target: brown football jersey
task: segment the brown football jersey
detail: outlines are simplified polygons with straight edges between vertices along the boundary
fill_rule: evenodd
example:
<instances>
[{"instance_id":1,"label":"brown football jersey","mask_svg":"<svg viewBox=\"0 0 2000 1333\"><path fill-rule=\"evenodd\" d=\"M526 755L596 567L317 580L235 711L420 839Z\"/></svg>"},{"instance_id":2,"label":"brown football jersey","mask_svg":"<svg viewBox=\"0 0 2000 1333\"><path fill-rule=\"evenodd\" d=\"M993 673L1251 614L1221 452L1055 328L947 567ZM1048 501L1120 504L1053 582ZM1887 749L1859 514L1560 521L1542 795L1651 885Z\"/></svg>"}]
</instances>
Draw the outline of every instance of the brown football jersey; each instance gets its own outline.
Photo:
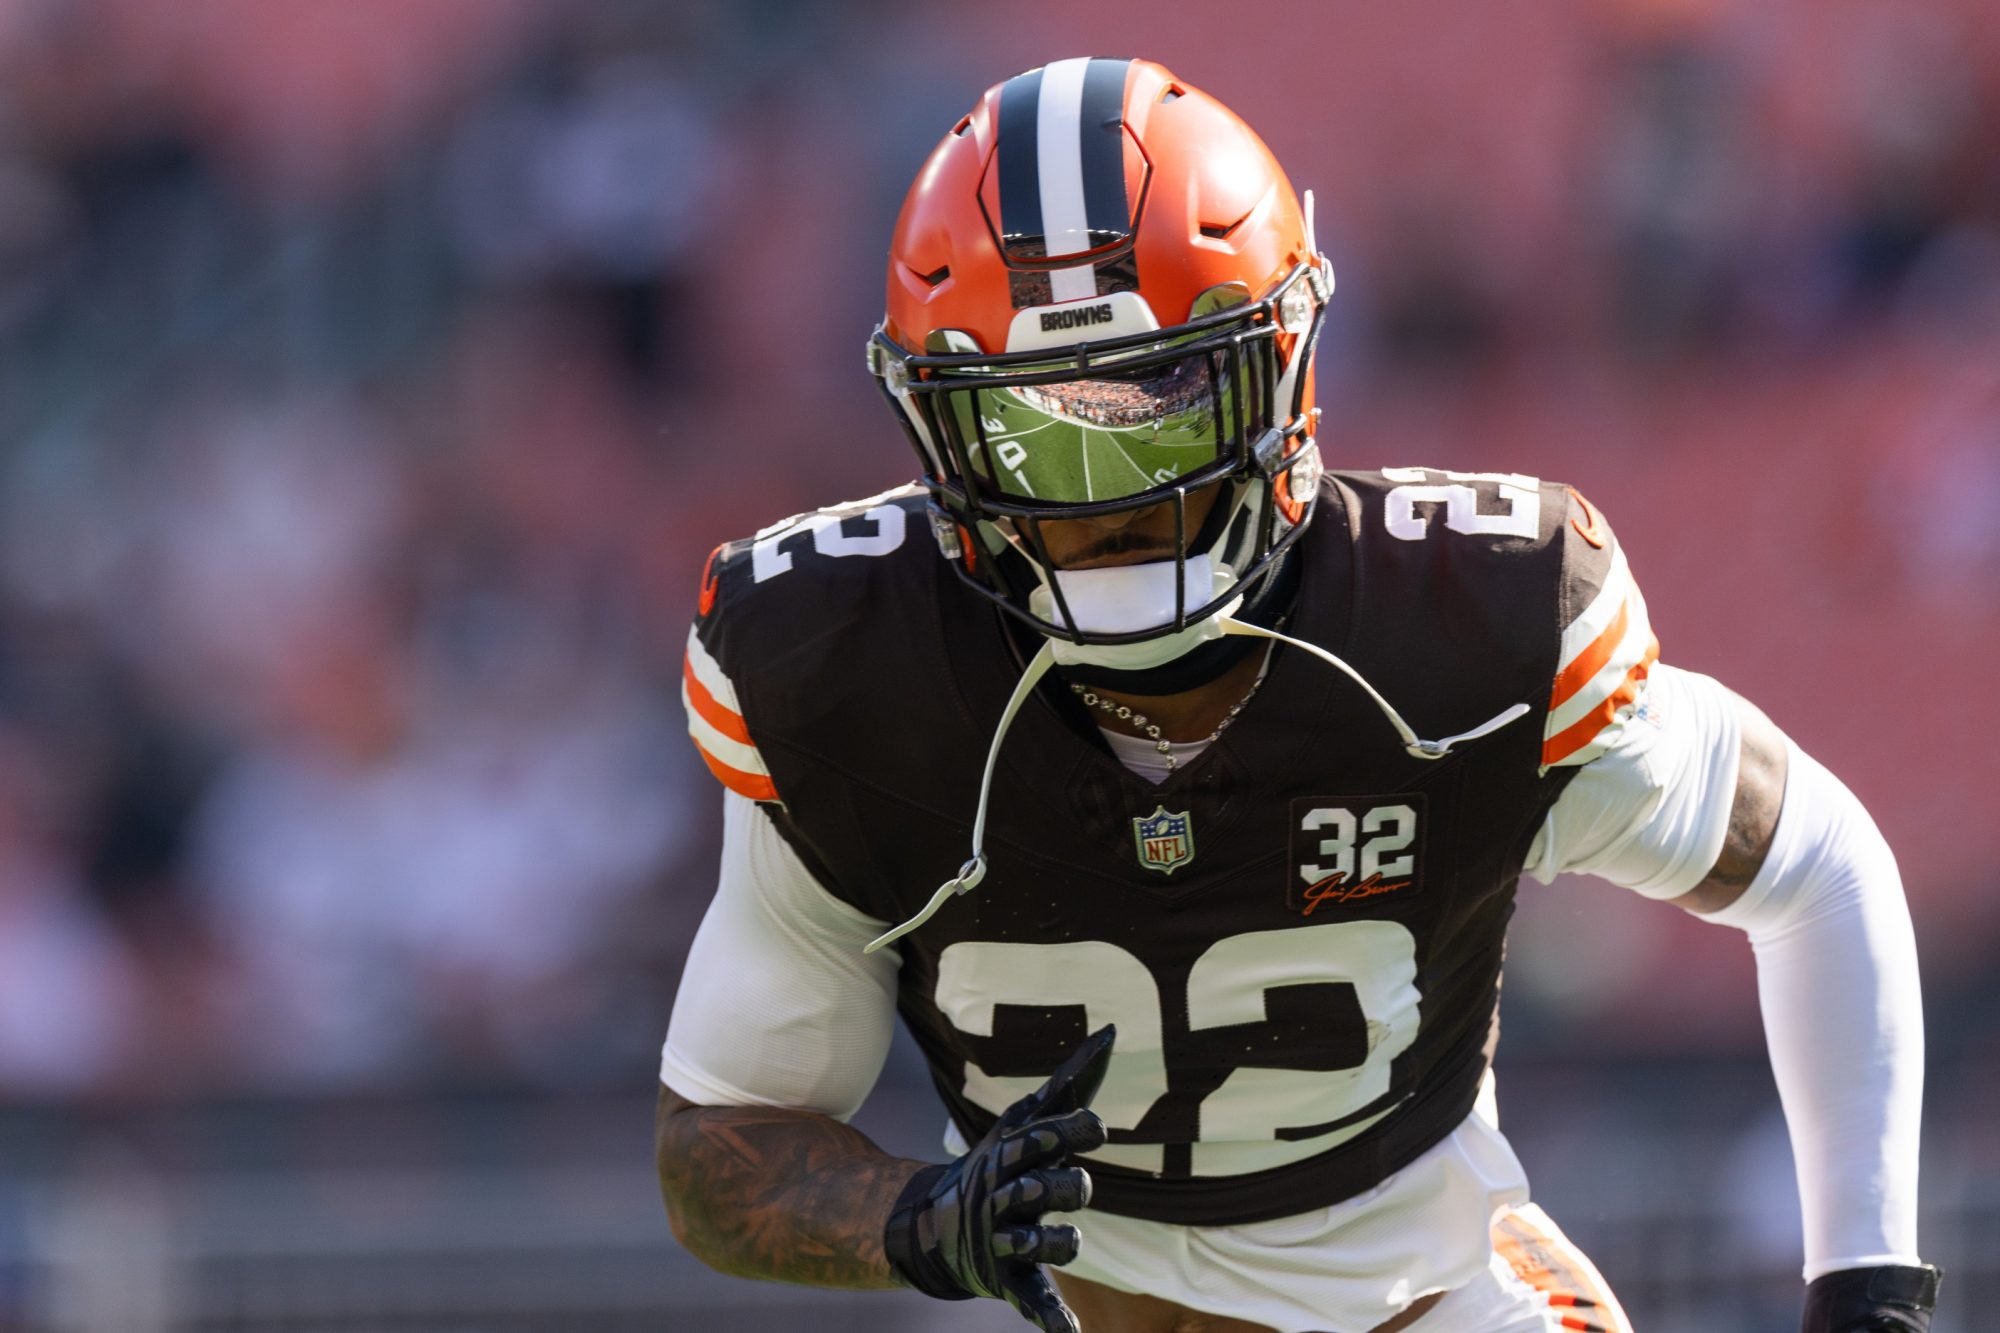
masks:
<instances>
[{"instance_id":1,"label":"brown football jersey","mask_svg":"<svg viewBox=\"0 0 2000 1333\"><path fill-rule=\"evenodd\" d=\"M1492 1054L1506 923L1527 848L1565 780L1635 694L1656 651L1636 589L1603 519L1569 489L1517 476L1395 469L1327 476L1312 524L1293 551L1300 591L1285 632L1335 653L1363 675L1423 737L1455 736L1523 703L1528 714L1431 761L1411 755L1376 705L1343 673L1281 644L1254 699L1200 757L1155 786L1121 766L1066 685L1046 679L1004 739L988 815L985 880L900 941L899 1004L957 1127L971 1141L1091 1030L1115 1021L1119 1040L1097 1106L1111 1141L1090 1159L1097 1209L1181 1224L1239 1224L1323 1207L1371 1187L1445 1136L1469 1112ZM718 778L759 801L829 892L885 923L906 920L966 859L985 752L1024 659L996 610L957 581L930 539L921 492L911 489L795 519L718 550L708 570L685 673L691 729Z\"/></svg>"}]
</instances>

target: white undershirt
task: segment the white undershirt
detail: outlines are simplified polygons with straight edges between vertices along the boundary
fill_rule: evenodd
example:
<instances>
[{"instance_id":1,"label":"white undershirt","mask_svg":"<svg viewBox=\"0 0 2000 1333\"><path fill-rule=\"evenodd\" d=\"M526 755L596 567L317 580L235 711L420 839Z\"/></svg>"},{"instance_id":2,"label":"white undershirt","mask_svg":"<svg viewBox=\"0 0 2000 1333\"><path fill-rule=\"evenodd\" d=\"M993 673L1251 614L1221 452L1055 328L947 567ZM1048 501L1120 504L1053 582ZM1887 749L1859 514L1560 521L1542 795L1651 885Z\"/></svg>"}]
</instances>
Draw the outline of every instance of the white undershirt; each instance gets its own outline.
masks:
<instances>
[{"instance_id":1,"label":"white undershirt","mask_svg":"<svg viewBox=\"0 0 2000 1333\"><path fill-rule=\"evenodd\" d=\"M1164 782L1171 772L1184 769L1202 754L1219 736L1220 729L1204 738L1188 742L1166 741L1169 750L1163 753L1154 739L1100 726L1099 730L1119 762L1130 771L1154 785ZM1273 649L1267 645L1257 676L1236 709L1242 708L1263 684L1270 670Z\"/></svg>"},{"instance_id":2,"label":"white undershirt","mask_svg":"<svg viewBox=\"0 0 2000 1333\"><path fill-rule=\"evenodd\" d=\"M1214 737L1188 742L1167 742L1172 759L1170 766L1167 754L1160 753L1157 742L1147 738L1100 727L1100 731L1114 755L1124 767L1145 780L1156 785L1165 781L1171 772L1186 768L1213 743Z\"/></svg>"}]
</instances>

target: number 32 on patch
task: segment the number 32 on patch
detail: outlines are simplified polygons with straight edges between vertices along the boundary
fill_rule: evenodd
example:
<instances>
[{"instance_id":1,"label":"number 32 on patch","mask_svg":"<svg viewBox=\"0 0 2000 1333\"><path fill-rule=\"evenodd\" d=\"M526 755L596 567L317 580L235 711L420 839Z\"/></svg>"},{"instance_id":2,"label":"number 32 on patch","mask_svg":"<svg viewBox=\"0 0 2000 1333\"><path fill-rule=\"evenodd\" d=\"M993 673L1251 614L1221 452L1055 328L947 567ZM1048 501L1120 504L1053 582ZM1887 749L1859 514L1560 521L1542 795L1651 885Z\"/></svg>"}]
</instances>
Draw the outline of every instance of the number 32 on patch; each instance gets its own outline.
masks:
<instances>
[{"instance_id":1,"label":"number 32 on patch","mask_svg":"<svg viewBox=\"0 0 2000 1333\"><path fill-rule=\"evenodd\" d=\"M1305 797L1292 802L1291 867L1287 885L1287 906L1307 917L1322 909L1409 894L1420 889L1424 796L1418 792L1381 797L1339 798Z\"/></svg>"}]
</instances>

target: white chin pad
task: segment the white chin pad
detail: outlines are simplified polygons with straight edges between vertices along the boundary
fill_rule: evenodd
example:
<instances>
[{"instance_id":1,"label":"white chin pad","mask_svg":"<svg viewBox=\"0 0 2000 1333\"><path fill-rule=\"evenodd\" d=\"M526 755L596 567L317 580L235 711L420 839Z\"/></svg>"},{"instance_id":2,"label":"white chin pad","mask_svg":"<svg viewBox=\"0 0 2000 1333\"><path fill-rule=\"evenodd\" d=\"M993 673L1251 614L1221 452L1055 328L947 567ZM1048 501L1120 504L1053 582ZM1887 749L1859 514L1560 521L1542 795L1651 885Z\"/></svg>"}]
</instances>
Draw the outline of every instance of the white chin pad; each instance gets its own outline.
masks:
<instances>
[{"instance_id":1,"label":"white chin pad","mask_svg":"<svg viewBox=\"0 0 2000 1333\"><path fill-rule=\"evenodd\" d=\"M1088 633L1121 634L1160 629L1173 624L1176 612L1176 572L1183 569L1182 606L1190 612L1203 607L1235 578L1227 566L1214 565L1207 554L1196 554L1182 562L1160 561L1096 569L1055 571L1055 577L1078 630ZM1052 653L1059 664L1088 663L1117 669L1140 670L1173 660L1200 644L1223 636L1221 621L1240 605L1240 597L1211 617L1146 640L1116 645L1085 645L1052 638ZM1060 625L1064 620L1048 585L1035 588L1029 608L1043 619Z\"/></svg>"},{"instance_id":2,"label":"white chin pad","mask_svg":"<svg viewBox=\"0 0 2000 1333\"><path fill-rule=\"evenodd\" d=\"M1196 553L1182 562L1158 561L1103 568L1054 571L1054 577L1079 630L1095 633L1130 633L1172 625L1176 613L1175 576L1177 569L1184 570L1183 605L1189 611L1203 607L1214 595L1210 556ZM1056 623L1063 623L1051 597L1050 615L1044 617Z\"/></svg>"}]
</instances>

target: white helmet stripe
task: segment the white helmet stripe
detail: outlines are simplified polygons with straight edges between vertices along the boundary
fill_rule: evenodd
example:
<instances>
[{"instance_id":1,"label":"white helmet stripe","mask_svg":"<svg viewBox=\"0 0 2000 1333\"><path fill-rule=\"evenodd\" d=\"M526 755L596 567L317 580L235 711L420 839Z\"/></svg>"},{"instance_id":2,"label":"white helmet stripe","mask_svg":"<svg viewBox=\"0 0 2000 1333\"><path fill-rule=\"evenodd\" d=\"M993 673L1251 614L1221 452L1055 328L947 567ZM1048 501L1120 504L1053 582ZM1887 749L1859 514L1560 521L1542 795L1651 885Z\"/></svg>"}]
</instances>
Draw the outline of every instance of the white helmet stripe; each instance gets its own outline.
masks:
<instances>
[{"instance_id":1,"label":"white helmet stripe","mask_svg":"<svg viewBox=\"0 0 2000 1333\"><path fill-rule=\"evenodd\" d=\"M1133 63L1125 59L1077 58L1058 61L1010 79L1001 89L997 159L1002 246L1014 260L1059 259L1130 234L1132 221L1125 176L1127 141L1123 118L1125 93Z\"/></svg>"},{"instance_id":2,"label":"white helmet stripe","mask_svg":"<svg viewBox=\"0 0 2000 1333\"><path fill-rule=\"evenodd\" d=\"M1044 68L1037 108L1038 183L1047 256L1053 258L1083 252L1091 248L1084 185L1080 120L1085 80L1090 61L1085 57L1054 62Z\"/></svg>"}]
</instances>

